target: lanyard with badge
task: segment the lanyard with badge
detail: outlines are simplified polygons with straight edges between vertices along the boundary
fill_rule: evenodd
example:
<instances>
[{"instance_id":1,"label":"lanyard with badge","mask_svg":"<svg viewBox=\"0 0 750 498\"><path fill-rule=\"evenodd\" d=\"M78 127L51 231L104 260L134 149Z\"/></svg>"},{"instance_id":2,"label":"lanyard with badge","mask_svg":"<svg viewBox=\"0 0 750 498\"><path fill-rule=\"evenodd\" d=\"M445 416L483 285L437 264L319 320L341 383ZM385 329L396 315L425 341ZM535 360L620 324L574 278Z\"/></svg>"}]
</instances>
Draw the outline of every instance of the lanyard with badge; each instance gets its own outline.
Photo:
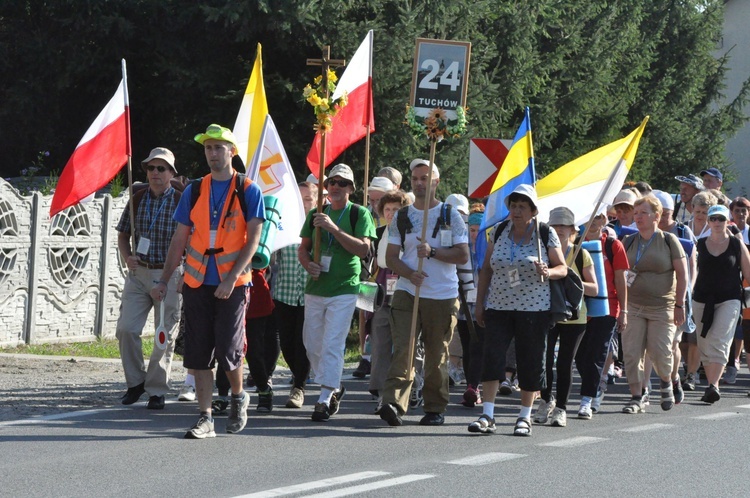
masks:
<instances>
[{"instance_id":1,"label":"lanyard with badge","mask_svg":"<svg viewBox=\"0 0 750 498\"><path fill-rule=\"evenodd\" d=\"M136 253L143 255L147 255L150 247L150 238L151 232L157 220L167 201L167 196L165 195L162 200L161 204L153 215L151 212L151 197L150 193L147 193L146 215L146 224L149 226L145 236L141 236L137 246Z\"/></svg>"},{"instance_id":2,"label":"lanyard with badge","mask_svg":"<svg viewBox=\"0 0 750 498\"><path fill-rule=\"evenodd\" d=\"M329 270L333 255L332 246L334 238L332 234L329 231L328 236L328 244L327 248L321 255L321 272L328 272ZM334 223L339 227L344 214L349 206L349 201L346 205L342 210L340 214L336 223ZM325 213L330 216L331 209L329 204Z\"/></svg>"},{"instance_id":3,"label":"lanyard with badge","mask_svg":"<svg viewBox=\"0 0 750 498\"><path fill-rule=\"evenodd\" d=\"M517 245L513 239L512 228L508 231L508 238L511 244L510 251L510 259L511 267L507 273L510 288L511 287L516 287L521 284L520 279L519 267L515 265L516 251L517 249L520 257L521 248L524 239L529 233L533 224L528 224L528 225L524 234ZM521 259L519 256L519 263Z\"/></svg>"},{"instance_id":4,"label":"lanyard with badge","mask_svg":"<svg viewBox=\"0 0 750 498\"><path fill-rule=\"evenodd\" d=\"M228 182L222 195L218 198L218 202L214 203L214 181L211 182L211 187L209 191L210 228L209 232L210 236L209 246L212 250L215 244L217 231L221 221L221 217L219 211L219 205L221 205L222 211L221 215L223 215L223 206L230 187L234 180L234 173L232 177Z\"/></svg>"},{"instance_id":5,"label":"lanyard with badge","mask_svg":"<svg viewBox=\"0 0 750 498\"><path fill-rule=\"evenodd\" d=\"M637 276L637 272L635 269L642 257L653 241L656 234L656 232L654 232L649 240L646 244L643 244L640 235L638 235L638 242L635 261L632 269L627 270L627 274L626 281L628 287L632 286L634 281Z\"/></svg>"}]
</instances>

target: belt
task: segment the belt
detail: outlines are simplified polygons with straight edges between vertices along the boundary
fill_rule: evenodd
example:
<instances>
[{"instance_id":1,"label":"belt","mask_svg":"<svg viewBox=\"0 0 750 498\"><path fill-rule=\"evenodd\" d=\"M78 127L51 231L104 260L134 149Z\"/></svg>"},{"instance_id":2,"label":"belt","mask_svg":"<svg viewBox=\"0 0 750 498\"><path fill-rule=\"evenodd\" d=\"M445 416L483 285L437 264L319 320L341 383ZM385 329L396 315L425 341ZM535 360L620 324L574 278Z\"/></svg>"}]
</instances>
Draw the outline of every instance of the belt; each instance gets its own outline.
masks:
<instances>
[{"instance_id":1,"label":"belt","mask_svg":"<svg viewBox=\"0 0 750 498\"><path fill-rule=\"evenodd\" d=\"M164 268L164 264L152 264L144 262L139 260L138 263L139 265L148 269L162 269Z\"/></svg>"}]
</instances>

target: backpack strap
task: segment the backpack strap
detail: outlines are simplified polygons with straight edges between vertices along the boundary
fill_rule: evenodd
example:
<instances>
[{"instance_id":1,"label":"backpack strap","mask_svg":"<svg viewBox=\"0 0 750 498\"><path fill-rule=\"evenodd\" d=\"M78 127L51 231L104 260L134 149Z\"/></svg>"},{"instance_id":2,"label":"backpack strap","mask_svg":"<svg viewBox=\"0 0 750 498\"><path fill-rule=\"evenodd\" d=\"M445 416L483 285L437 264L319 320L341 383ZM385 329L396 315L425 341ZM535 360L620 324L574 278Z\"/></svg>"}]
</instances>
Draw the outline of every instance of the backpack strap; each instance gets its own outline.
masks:
<instances>
[{"instance_id":1,"label":"backpack strap","mask_svg":"<svg viewBox=\"0 0 750 498\"><path fill-rule=\"evenodd\" d=\"M246 175L242 173L237 173L235 176L235 186L232 192L232 196L230 199L230 205L236 196L239 200L243 218L246 216L247 208L247 204L244 193L244 186ZM191 200L190 205L192 211L199 198L202 178L200 178L190 182L191 190Z\"/></svg>"},{"instance_id":2,"label":"backpack strap","mask_svg":"<svg viewBox=\"0 0 750 498\"><path fill-rule=\"evenodd\" d=\"M635 240L635 237L639 235L636 233L632 234L625 237L622 242L625 250L627 252L632 245Z\"/></svg>"},{"instance_id":3,"label":"backpack strap","mask_svg":"<svg viewBox=\"0 0 750 498\"><path fill-rule=\"evenodd\" d=\"M351 203L350 208L349 218L352 231L352 236L354 236L355 229L358 221L359 215L359 211L360 205L355 203Z\"/></svg>"},{"instance_id":4,"label":"backpack strap","mask_svg":"<svg viewBox=\"0 0 750 498\"><path fill-rule=\"evenodd\" d=\"M408 210L409 206L405 206L396 213L396 222L400 237L402 250L406 249L405 248L405 238L407 233L410 233L413 228L413 224L411 222L408 217Z\"/></svg>"},{"instance_id":5,"label":"backpack strap","mask_svg":"<svg viewBox=\"0 0 750 498\"><path fill-rule=\"evenodd\" d=\"M497 243L501 235L504 230L508 225L510 222L510 220L504 220L498 224L495 234L493 243Z\"/></svg>"},{"instance_id":6,"label":"backpack strap","mask_svg":"<svg viewBox=\"0 0 750 498\"><path fill-rule=\"evenodd\" d=\"M607 259L612 265L613 263L614 258L613 251L613 246L615 239L614 237L608 236L605 240L604 246L606 257L607 255Z\"/></svg>"},{"instance_id":7,"label":"backpack strap","mask_svg":"<svg viewBox=\"0 0 750 498\"><path fill-rule=\"evenodd\" d=\"M677 221L678 213L679 210L682 204L683 204L681 200L676 202L673 210L672 219L675 221Z\"/></svg>"},{"instance_id":8,"label":"backpack strap","mask_svg":"<svg viewBox=\"0 0 750 498\"><path fill-rule=\"evenodd\" d=\"M578 270L582 280L583 280L583 266L584 262L583 253L584 249L582 247L578 252L575 259L574 263L576 266Z\"/></svg>"},{"instance_id":9,"label":"backpack strap","mask_svg":"<svg viewBox=\"0 0 750 498\"><path fill-rule=\"evenodd\" d=\"M443 203L440 212L440 214L433 229L432 236L433 239L436 238L439 231L442 227L446 227L450 228L451 224L451 214L452 206L451 204Z\"/></svg>"}]
</instances>

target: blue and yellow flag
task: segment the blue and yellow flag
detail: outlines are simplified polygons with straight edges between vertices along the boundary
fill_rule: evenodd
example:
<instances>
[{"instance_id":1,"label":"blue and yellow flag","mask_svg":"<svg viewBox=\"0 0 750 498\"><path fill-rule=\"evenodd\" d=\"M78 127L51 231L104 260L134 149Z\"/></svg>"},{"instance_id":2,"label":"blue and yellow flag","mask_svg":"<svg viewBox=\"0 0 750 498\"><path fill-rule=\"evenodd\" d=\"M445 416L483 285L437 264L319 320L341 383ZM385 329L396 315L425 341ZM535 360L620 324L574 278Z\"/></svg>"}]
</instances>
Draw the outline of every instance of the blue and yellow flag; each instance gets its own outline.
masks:
<instances>
[{"instance_id":1,"label":"blue and yellow flag","mask_svg":"<svg viewBox=\"0 0 750 498\"><path fill-rule=\"evenodd\" d=\"M509 212L503 201L518 185L524 184L535 185L535 171L529 108L525 108L525 117L516 134L510 149L498 172L487 203L484 217L477 240L476 254L480 267L483 261L487 243L486 235L489 229L506 218Z\"/></svg>"}]
</instances>

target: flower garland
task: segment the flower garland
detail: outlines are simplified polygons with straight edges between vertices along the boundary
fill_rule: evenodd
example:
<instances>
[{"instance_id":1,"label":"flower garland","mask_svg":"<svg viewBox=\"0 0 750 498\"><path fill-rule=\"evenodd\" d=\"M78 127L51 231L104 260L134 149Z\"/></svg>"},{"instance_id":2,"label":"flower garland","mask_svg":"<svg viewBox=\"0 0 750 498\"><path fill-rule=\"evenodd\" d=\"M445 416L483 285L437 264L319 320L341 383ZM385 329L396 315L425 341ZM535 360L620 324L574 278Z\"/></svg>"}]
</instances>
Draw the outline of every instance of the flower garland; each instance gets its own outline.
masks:
<instances>
[{"instance_id":1,"label":"flower garland","mask_svg":"<svg viewBox=\"0 0 750 498\"><path fill-rule=\"evenodd\" d=\"M451 138L458 138L466 131L466 127L468 120L465 107L460 106L456 108L457 119L455 124L450 124L445 110L441 108L436 108L431 110L426 118L421 119L416 114L413 107L406 105L406 123L415 137L420 138L426 136L432 139L439 141L446 137Z\"/></svg>"},{"instance_id":2,"label":"flower garland","mask_svg":"<svg viewBox=\"0 0 750 498\"><path fill-rule=\"evenodd\" d=\"M335 93L338 78L334 71L328 69L327 74L327 88L323 88L322 84L322 75L317 76L313 81L314 87L308 83L303 90L303 97L313 108L317 121L313 128L323 134L330 132L332 128L332 119L348 102L348 96L346 91L337 99L333 101L325 97L327 90L331 96Z\"/></svg>"}]
</instances>

